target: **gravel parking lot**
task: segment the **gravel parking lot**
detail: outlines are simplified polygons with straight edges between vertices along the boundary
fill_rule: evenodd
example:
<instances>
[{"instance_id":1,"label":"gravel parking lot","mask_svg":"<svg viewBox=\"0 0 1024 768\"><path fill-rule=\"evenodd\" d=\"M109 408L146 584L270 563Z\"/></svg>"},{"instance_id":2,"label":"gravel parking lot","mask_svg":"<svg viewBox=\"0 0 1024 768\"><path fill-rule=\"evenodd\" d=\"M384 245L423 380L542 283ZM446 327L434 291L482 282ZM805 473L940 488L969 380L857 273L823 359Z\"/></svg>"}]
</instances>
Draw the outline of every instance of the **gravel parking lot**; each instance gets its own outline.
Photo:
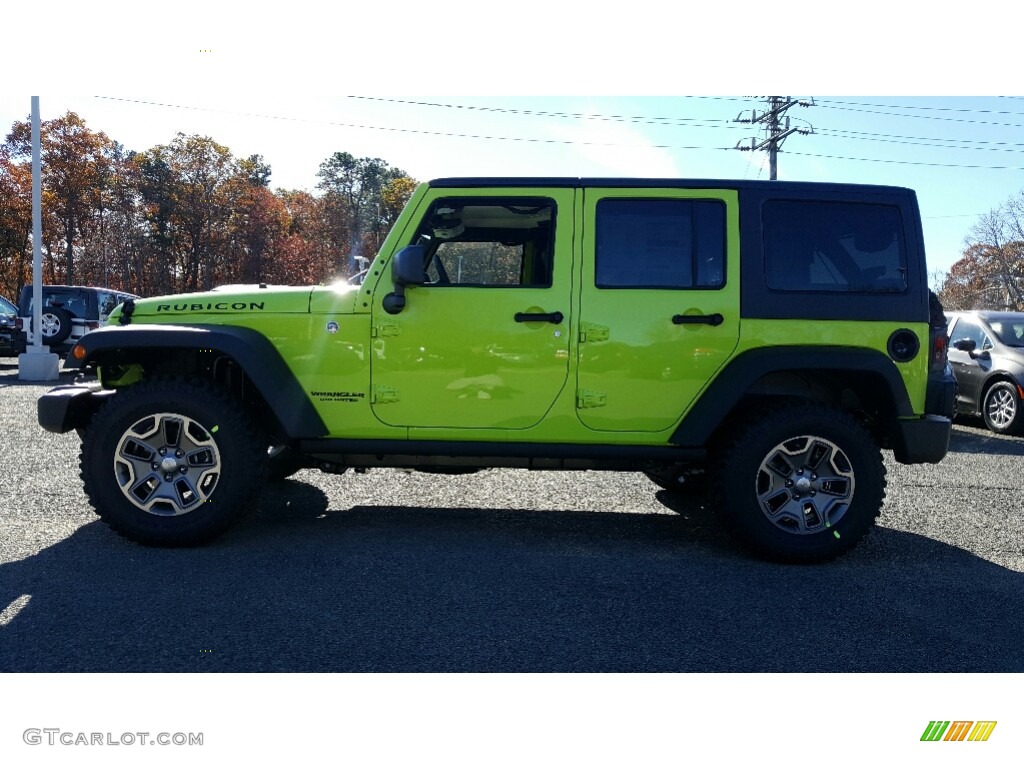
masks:
<instances>
[{"instance_id":1,"label":"gravel parking lot","mask_svg":"<svg viewBox=\"0 0 1024 768\"><path fill-rule=\"evenodd\" d=\"M957 424L948 458L940 465L905 467L888 460L889 496L878 528L854 552L829 565L796 567L753 561L718 530L711 507L665 495L641 475L604 473L534 473L505 469L452 478L382 470L331 477L307 470L263 493L247 517L211 546L179 550L148 549L120 539L93 516L78 479L78 437L46 434L35 421L35 399L49 387L18 382L16 360L4 358L0 368L0 671L465 671L1024 672L1020 641L1024 634L1024 502L1020 491L1024 440L995 436L972 424Z\"/></svg>"}]
</instances>

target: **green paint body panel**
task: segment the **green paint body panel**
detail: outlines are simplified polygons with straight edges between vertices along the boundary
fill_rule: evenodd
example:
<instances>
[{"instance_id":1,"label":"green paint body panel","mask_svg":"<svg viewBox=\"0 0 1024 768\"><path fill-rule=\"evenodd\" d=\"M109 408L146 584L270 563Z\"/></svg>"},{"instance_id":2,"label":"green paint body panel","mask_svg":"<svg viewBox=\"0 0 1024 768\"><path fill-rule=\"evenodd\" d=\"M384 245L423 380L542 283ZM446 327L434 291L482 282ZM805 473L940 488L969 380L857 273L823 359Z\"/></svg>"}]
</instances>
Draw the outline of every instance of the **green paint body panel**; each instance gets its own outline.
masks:
<instances>
[{"instance_id":1,"label":"green paint body panel","mask_svg":"<svg viewBox=\"0 0 1024 768\"><path fill-rule=\"evenodd\" d=\"M909 327L927 345L927 323L904 326L882 321L830 321L742 319L740 313L740 211L738 191L722 187L676 188L557 186L418 187L370 267L362 286L340 284L316 288L239 286L229 290L138 300L130 323L233 324L260 332L274 345L327 426L330 438L503 441L614 445L664 445L732 358L748 350L795 345L847 346L885 352L889 335L898 327ZM396 252L413 242L421 219L438 197L545 197L555 203L554 264L550 287L409 286L403 311L389 315L382 302L392 290L391 261ZM597 201L609 198L701 199L722 201L726 209L724 283L716 289L596 289L594 225ZM924 414L928 358L924 349L910 363L896 363L916 415ZM720 325L673 324L673 315L722 315ZM562 323L514 321L517 313L563 313ZM109 384L133 383L135 374ZM118 323L120 309L110 319Z\"/></svg>"},{"instance_id":2,"label":"green paint body panel","mask_svg":"<svg viewBox=\"0 0 1024 768\"><path fill-rule=\"evenodd\" d=\"M590 429L603 432L660 432L675 427L694 399L730 357L737 344L740 326L739 307L739 232L738 197L735 190L657 189L657 199L679 199L722 200L726 205L726 273L723 287L714 289L600 289L595 286L595 242L593 236L597 202L603 199L651 199L654 191L641 188L589 189L584 190L581 291L578 312L580 320L607 328L607 339L594 339L589 334L577 349L579 389L604 393L607 401L604 406L579 410L579 419ZM722 325L673 325L672 318L676 314L708 315L722 314Z\"/></svg>"}]
</instances>

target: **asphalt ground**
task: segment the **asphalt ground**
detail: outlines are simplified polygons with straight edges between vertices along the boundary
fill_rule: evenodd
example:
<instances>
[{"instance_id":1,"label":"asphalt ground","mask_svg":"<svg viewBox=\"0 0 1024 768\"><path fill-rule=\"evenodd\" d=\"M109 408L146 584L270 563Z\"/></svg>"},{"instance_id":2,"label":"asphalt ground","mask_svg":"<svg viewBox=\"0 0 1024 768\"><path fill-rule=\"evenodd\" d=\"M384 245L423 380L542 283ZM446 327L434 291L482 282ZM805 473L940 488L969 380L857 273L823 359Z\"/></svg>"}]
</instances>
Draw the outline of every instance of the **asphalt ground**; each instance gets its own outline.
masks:
<instances>
[{"instance_id":1,"label":"asphalt ground","mask_svg":"<svg viewBox=\"0 0 1024 768\"><path fill-rule=\"evenodd\" d=\"M450 477L382 470L333 476L307 470L262 492L246 517L207 547L170 550L146 548L119 538L93 515L78 478L79 437L45 433L36 422L36 399L51 386L19 383L15 359L0 359L0 672L201 672L205 671L462 672L1017 672L1024 671L1024 500L1020 489L1024 439L994 436L973 423L956 424L949 455L940 465L902 467L887 457L888 497L877 528L852 552L830 565L784 566L753 560L718 529L711 504L673 497L638 474L493 471Z\"/></svg>"}]
</instances>

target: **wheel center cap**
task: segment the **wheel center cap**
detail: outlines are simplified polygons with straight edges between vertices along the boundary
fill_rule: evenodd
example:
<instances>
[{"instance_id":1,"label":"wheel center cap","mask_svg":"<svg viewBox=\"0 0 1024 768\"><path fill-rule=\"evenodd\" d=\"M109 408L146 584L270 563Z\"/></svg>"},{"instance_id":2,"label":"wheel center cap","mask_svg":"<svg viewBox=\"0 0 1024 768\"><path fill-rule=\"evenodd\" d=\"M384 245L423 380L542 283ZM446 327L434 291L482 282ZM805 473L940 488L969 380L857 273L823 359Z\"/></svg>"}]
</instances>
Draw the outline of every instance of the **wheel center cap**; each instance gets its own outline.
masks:
<instances>
[{"instance_id":1,"label":"wheel center cap","mask_svg":"<svg viewBox=\"0 0 1024 768\"><path fill-rule=\"evenodd\" d=\"M802 492L811 489L811 480L807 477L803 476L796 479L795 484L796 489Z\"/></svg>"},{"instance_id":2,"label":"wheel center cap","mask_svg":"<svg viewBox=\"0 0 1024 768\"><path fill-rule=\"evenodd\" d=\"M172 472L178 469L178 464L175 458L171 457L165 457L161 462L161 467L162 471L167 472Z\"/></svg>"}]
</instances>

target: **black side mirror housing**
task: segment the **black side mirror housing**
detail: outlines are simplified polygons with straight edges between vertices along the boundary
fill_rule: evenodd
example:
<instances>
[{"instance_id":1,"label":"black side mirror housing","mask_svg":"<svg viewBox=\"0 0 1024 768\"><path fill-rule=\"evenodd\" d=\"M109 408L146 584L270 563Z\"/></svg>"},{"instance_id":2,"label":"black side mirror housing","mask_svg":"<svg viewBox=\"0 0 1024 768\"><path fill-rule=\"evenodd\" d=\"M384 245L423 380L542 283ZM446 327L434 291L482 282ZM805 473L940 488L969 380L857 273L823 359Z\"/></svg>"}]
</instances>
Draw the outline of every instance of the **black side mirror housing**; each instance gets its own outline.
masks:
<instances>
[{"instance_id":1,"label":"black side mirror housing","mask_svg":"<svg viewBox=\"0 0 1024 768\"><path fill-rule=\"evenodd\" d=\"M425 285L426 281L426 276L424 268L426 249L424 245L409 245L398 251L394 256L391 263L391 274L395 290L384 297L382 304L384 310L390 314L397 314L405 308L405 286Z\"/></svg>"},{"instance_id":2,"label":"black side mirror housing","mask_svg":"<svg viewBox=\"0 0 1024 768\"><path fill-rule=\"evenodd\" d=\"M972 339L962 338L953 342L952 346L956 349L970 354L976 350L977 345L976 341Z\"/></svg>"}]
</instances>

